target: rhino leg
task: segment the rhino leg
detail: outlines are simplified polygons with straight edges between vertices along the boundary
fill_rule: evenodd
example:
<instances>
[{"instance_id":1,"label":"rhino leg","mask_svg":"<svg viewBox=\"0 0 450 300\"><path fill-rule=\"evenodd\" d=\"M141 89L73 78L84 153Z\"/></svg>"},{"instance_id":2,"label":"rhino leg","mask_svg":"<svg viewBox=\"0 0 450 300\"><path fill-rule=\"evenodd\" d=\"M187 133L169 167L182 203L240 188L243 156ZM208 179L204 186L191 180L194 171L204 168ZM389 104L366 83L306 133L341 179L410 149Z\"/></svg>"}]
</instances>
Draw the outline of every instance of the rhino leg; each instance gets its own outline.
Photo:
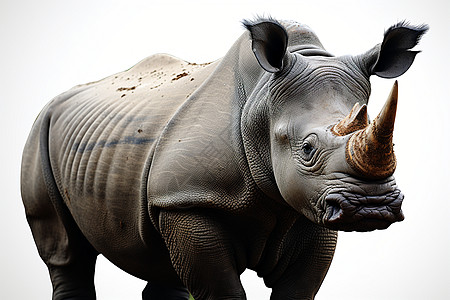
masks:
<instances>
[{"instance_id":1,"label":"rhino leg","mask_svg":"<svg viewBox=\"0 0 450 300\"><path fill-rule=\"evenodd\" d=\"M53 288L53 295L52 299L96 299L94 284L94 271L97 254L87 242L79 236L73 235L71 231L67 231L51 202L49 197L41 186L34 195L24 195L23 200L25 205L27 218L40 256L48 268ZM39 176L35 180L40 181Z\"/></svg>"},{"instance_id":2,"label":"rhino leg","mask_svg":"<svg viewBox=\"0 0 450 300\"><path fill-rule=\"evenodd\" d=\"M94 276L96 257L97 256L87 255L84 257L79 257L69 264L62 266L58 266L48 265L50 275L53 287L53 300L62 299L92 300L96 299L96 295L94 283Z\"/></svg>"},{"instance_id":3,"label":"rhino leg","mask_svg":"<svg viewBox=\"0 0 450 300\"><path fill-rule=\"evenodd\" d=\"M184 287L170 287L164 286L150 282L148 282L145 288L142 293L142 300L156 300L160 299L175 300L189 300L189 294L188 290Z\"/></svg>"},{"instance_id":4,"label":"rhino leg","mask_svg":"<svg viewBox=\"0 0 450 300\"><path fill-rule=\"evenodd\" d=\"M48 142L40 138L40 132L46 132L42 125L42 118L38 118L24 150L21 174L21 193L27 219L31 230L40 256L48 268L53 287L53 299L95 299L94 276L95 263L98 254L81 233L64 204L56 186L48 161L44 160L46 153L42 154L42 150ZM41 147L41 151L35 151Z\"/></svg>"},{"instance_id":5,"label":"rhino leg","mask_svg":"<svg viewBox=\"0 0 450 300\"><path fill-rule=\"evenodd\" d=\"M161 211L159 220L161 233L168 247L173 265L185 285L196 300L237 299L246 299L245 293L239 278L235 256L236 250L233 246L232 240L223 226L211 212L207 214L199 214L194 211L187 210L185 211Z\"/></svg>"},{"instance_id":6,"label":"rhino leg","mask_svg":"<svg viewBox=\"0 0 450 300\"><path fill-rule=\"evenodd\" d=\"M272 289L271 300L297 299L302 300L306 299L310 300L314 298L320 287L332 261L337 240L337 232L321 227L305 220L299 219L290 232L290 236L303 237L300 239L295 239L297 245L295 248L299 250L287 268L281 276L275 283L271 284Z\"/></svg>"}]
</instances>

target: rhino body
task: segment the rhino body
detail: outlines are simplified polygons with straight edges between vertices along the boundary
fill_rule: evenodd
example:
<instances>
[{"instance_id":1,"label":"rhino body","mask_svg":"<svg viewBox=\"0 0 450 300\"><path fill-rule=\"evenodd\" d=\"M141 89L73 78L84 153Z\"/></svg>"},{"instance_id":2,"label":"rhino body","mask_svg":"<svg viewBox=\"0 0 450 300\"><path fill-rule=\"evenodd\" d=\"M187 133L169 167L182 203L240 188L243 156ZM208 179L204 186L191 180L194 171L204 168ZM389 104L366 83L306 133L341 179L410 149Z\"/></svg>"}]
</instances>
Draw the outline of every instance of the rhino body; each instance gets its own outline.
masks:
<instances>
[{"instance_id":1,"label":"rhino body","mask_svg":"<svg viewBox=\"0 0 450 300\"><path fill-rule=\"evenodd\" d=\"M332 260L337 238L337 230L365 231L386 228L392 223L404 219L400 208L403 198L392 176L393 170L384 175L359 166L348 141L359 132L367 131L361 120L370 94L369 75L396 78L409 68L416 54L410 50L427 28L398 24L388 31L382 44L357 57L334 57L325 50L316 36L308 27L297 23L262 19L244 23L248 29L222 59L209 64L194 64L163 54L149 57L128 70L95 82L77 86L55 98L45 107L35 122L23 153L21 187L26 214L40 255L48 267L53 285L53 299L95 299L93 278L96 257L100 253L123 270L149 282L143 293L143 299L186 299L188 289L196 299L246 299L238 276L247 268L255 270L273 290L272 299L312 299L317 292ZM346 119L354 127L342 125Z\"/></svg>"}]
</instances>

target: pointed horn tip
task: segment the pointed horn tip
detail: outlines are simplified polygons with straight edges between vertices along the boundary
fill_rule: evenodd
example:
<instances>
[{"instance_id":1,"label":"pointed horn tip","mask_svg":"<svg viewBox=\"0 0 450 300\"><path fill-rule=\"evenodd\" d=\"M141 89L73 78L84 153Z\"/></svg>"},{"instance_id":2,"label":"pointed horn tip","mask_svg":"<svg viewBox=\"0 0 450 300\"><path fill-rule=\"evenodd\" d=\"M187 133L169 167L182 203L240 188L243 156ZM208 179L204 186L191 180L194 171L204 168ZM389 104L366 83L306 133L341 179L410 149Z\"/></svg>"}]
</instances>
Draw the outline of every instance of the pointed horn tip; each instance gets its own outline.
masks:
<instances>
[{"instance_id":1,"label":"pointed horn tip","mask_svg":"<svg viewBox=\"0 0 450 300\"><path fill-rule=\"evenodd\" d=\"M388 98L387 98L385 106L389 104L390 105L396 105L396 104L398 101L398 81L396 80L393 85L389 94Z\"/></svg>"},{"instance_id":2,"label":"pointed horn tip","mask_svg":"<svg viewBox=\"0 0 450 300\"><path fill-rule=\"evenodd\" d=\"M395 97L395 100L399 99L398 98L398 82L396 79L395 81L392 88L391 93L392 96Z\"/></svg>"},{"instance_id":3,"label":"pointed horn tip","mask_svg":"<svg viewBox=\"0 0 450 300\"><path fill-rule=\"evenodd\" d=\"M368 132L371 132L376 135L380 138L392 137L395 121L397 109L398 99L398 83L396 80L383 107L380 112L369 127L367 128Z\"/></svg>"},{"instance_id":4,"label":"pointed horn tip","mask_svg":"<svg viewBox=\"0 0 450 300\"><path fill-rule=\"evenodd\" d=\"M366 104L363 104L360 109L360 113L365 113L363 112L367 113L368 107Z\"/></svg>"}]
</instances>

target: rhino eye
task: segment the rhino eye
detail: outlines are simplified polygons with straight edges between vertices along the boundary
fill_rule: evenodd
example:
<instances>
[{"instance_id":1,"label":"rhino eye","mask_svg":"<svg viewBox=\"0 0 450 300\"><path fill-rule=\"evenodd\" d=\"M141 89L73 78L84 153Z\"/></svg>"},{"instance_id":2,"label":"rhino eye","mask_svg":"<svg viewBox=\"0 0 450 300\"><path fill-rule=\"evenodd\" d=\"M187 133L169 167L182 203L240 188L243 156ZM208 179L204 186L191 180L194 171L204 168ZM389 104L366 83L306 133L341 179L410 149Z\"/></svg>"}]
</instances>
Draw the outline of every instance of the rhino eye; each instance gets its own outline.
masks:
<instances>
[{"instance_id":1,"label":"rhino eye","mask_svg":"<svg viewBox=\"0 0 450 300\"><path fill-rule=\"evenodd\" d=\"M317 149L316 147L318 142L317 137L315 134L311 134L303 140L299 150L300 154L300 156L304 162L308 162L311 161L315 154Z\"/></svg>"},{"instance_id":2,"label":"rhino eye","mask_svg":"<svg viewBox=\"0 0 450 300\"><path fill-rule=\"evenodd\" d=\"M305 138L299 145L297 152L303 162L307 162L311 161L315 154L317 150L318 139L316 134L311 134Z\"/></svg>"},{"instance_id":3,"label":"rhino eye","mask_svg":"<svg viewBox=\"0 0 450 300\"><path fill-rule=\"evenodd\" d=\"M308 142L304 142L302 145L302 149L303 153L309 156L314 150L314 147Z\"/></svg>"}]
</instances>

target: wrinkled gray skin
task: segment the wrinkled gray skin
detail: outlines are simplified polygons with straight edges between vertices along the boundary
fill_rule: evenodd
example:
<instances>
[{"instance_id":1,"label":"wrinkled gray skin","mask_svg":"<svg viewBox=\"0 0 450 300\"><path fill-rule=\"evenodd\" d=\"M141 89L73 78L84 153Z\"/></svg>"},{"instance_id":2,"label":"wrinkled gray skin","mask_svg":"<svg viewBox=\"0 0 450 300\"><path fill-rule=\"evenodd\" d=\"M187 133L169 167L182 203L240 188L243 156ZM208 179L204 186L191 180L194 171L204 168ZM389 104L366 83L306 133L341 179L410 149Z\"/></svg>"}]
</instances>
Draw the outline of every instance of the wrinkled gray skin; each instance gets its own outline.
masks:
<instances>
[{"instance_id":1,"label":"wrinkled gray skin","mask_svg":"<svg viewBox=\"0 0 450 300\"><path fill-rule=\"evenodd\" d=\"M410 67L416 53L410 50L427 28L397 24L386 32L383 44L359 56L334 57L326 51L310 28L293 22L277 22L272 19L244 23L248 30L222 59L210 64L191 64L166 55L154 55L126 71L93 83L77 86L52 100L43 110L35 122L24 150L22 166L22 195L27 217L40 255L48 267L53 285L53 299L95 299L93 278L96 256L100 253L123 270L149 282L144 298L183 299L187 294L173 292L188 289L196 299L246 299L238 276L247 268L254 269L272 291L271 299L312 299L319 289L333 257L338 230L367 231L386 228L392 223L404 219L400 209L402 197L392 176L375 181L362 178L346 163L344 151L349 136L332 135L330 128L349 113L355 103L367 104L370 93L369 76L374 74L387 78L398 77ZM162 287L162 292L153 292L156 287Z\"/></svg>"}]
</instances>

